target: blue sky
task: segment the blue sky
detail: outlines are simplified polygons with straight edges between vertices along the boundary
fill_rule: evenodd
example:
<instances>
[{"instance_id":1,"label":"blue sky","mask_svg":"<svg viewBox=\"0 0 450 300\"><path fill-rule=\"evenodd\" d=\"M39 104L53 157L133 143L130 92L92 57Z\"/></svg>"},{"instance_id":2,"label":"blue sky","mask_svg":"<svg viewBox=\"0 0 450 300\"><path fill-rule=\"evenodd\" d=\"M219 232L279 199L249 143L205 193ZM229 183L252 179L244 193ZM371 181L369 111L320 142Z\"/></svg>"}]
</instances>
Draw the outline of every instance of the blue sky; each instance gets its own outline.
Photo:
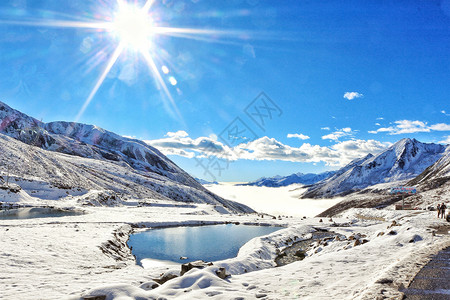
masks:
<instances>
[{"instance_id":1,"label":"blue sky","mask_svg":"<svg viewBox=\"0 0 450 300\"><path fill-rule=\"evenodd\" d=\"M117 133L149 141L191 174L208 180L237 181L252 180L262 176L285 175L296 172L319 172L337 168L360 156L380 151L401 138L412 137L424 142L450 143L450 1L277 1L249 0L219 1L207 0L175 1L155 1L147 14L154 27L197 29L185 31L179 30L171 35L152 32L143 51L127 43L96 92L92 92L124 36L109 28L80 28L80 24L112 24L117 17L118 5L116 0L89 1L5 0L0 2L0 99L9 105L46 122L62 120L94 124ZM171 103L141 51L149 53L174 104ZM258 123L255 106L264 117L264 126ZM239 136L233 139L227 134L238 127ZM129 5L143 6L147 1L128 1ZM92 93L92 98L84 111L79 112Z\"/></svg>"}]
</instances>

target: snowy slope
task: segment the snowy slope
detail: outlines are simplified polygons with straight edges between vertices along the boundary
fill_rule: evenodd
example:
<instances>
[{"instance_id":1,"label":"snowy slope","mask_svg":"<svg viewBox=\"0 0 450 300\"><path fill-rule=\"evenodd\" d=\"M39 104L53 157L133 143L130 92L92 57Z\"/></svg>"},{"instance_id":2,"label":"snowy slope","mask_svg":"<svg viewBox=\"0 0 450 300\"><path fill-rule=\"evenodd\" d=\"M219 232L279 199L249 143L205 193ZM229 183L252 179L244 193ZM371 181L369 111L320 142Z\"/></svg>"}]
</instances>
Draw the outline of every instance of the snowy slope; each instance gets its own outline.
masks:
<instances>
[{"instance_id":1,"label":"snowy slope","mask_svg":"<svg viewBox=\"0 0 450 300\"><path fill-rule=\"evenodd\" d=\"M230 211L236 212L251 211L248 207L225 200L209 191L157 150L141 141L123 137L91 125L78 124L63 122L43 123L16 110L0 102L0 160L2 167L0 175L5 177L6 170L5 166L9 166L11 172L19 181L24 179L39 182L49 183L50 185L67 189L106 190L138 198L170 199L178 201L202 203L224 206ZM0 184L5 180L0 178Z\"/></svg>"},{"instance_id":2,"label":"snowy slope","mask_svg":"<svg viewBox=\"0 0 450 300\"><path fill-rule=\"evenodd\" d=\"M432 144L422 143L414 139L402 139L384 151L374 156L370 154L362 159L356 160L339 170L333 176L310 187L301 197L306 198L332 197L341 194L345 194L362 189L369 186L381 183L399 181L414 178L439 159L443 154L445 150L445 146L438 144Z\"/></svg>"},{"instance_id":3,"label":"snowy slope","mask_svg":"<svg viewBox=\"0 0 450 300\"><path fill-rule=\"evenodd\" d=\"M418 185L422 190L425 189L435 188L440 186L450 180L450 146L447 146L446 150L442 157L437 161L433 164L427 168L419 175L408 183L410 185Z\"/></svg>"},{"instance_id":4,"label":"snowy slope","mask_svg":"<svg viewBox=\"0 0 450 300\"><path fill-rule=\"evenodd\" d=\"M255 181L242 184L238 185L249 186L257 186L276 187L287 186L293 184L299 184L310 185L328 178L332 176L336 172L332 171L324 172L319 174L309 173L305 174L301 173L297 173L286 176L279 176L279 175L272 177L267 178L263 177Z\"/></svg>"},{"instance_id":5,"label":"snowy slope","mask_svg":"<svg viewBox=\"0 0 450 300\"><path fill-rule=\"evenodd\" d=\"M107 160L127 163L134 169L157 173L165 176L184 184L195 187L200 187L197 182L156 149L139 140L123 137L103 129L96 126L76 123L60 122L43 123L18 111L11 108L0 101L0 132L26 143L34 145L43 149L84 157L102 160Z\"/></svg>"}]
</instances>

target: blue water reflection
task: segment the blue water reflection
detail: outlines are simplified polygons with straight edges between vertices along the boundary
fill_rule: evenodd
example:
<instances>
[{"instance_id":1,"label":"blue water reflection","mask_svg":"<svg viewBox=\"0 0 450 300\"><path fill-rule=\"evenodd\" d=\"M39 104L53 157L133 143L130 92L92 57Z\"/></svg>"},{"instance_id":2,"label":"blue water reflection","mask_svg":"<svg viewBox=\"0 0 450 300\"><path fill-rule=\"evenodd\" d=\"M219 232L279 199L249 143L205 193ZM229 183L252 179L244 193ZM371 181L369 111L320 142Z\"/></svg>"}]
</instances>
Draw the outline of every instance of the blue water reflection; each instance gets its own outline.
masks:
<instances>
[{"instance_id":1,"label":"blue water reflection","mask_svg":"<svg viewBox=\"0 0 450 300\"><path fill-rule=\"evenodd\" d=\"M42 218L55 217L72 216L79 215L83 214L83 212L69 210L65 210L52 208L46 208L33 207L29 208L24 208L12 209L0 210L0 220L24 219Z\"/></svg>"},{"instance_id":2,"label":"blue water reflection","mask_svg":"<svg viewBox=\"0 0 450 300\"><path fill-rule=\"evenodd\" d=\"M136 257L136 261L141 265L141 260L147 258L177 262L182 263L198 260L211 261L217 261L229 258L235 257L242 246L252 238L269 234L275 231L282 229L282 227L256 226L227 224L225 225L219 225L188 227L180 227L159 229L155 229L131 235L127 245L132 246L132 252ZM179 259L184 256L188 259Z\"/></svg>"}]
</instances>

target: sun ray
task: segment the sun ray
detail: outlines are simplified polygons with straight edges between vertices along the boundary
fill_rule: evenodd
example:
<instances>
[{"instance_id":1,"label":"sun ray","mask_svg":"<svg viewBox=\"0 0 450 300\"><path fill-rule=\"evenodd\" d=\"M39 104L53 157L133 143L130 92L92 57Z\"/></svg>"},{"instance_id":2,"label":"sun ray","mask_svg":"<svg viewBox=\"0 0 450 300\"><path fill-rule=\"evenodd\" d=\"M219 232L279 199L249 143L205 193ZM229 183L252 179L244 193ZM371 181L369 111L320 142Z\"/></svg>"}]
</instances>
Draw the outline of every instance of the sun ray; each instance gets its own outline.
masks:
<instances>
[{"instance_id":1,"label":"sun ray","mask_svg":"<svg viewBox=\"0 0 450 300\"><path fill-rule=\"evenodd\" d=\"M167 36L176 37L174 38L188 39L203 42L219 44L226 45L239 46L243 46L247 42L246 40L242 41L228 40L222 40L215 38L210 37L201 35L194 35L178 33L168 33Z\"/></svg>"},{"instance_id":2,"label":"sun ray","mask_svg":"<svg viewBox=\"0 0 450 300\"><path fill-rule=\"evenodd\" d=\"M106 77L121 55L129 53L140 54L147 65L161 93L165 107L170 114L178 120L183 123L182 117L166 83L160 73L155 61L156 57L153 49L155 45L154 39L156 35L195 40L205 42L241 46L247 41L258 37L255 33L245 30L225 30L186 28L158 26L154 21L151 11L156 0L146 0L142 7L137 6L138 1L124 0L115 0L117 4L115 7L116 11L110 14L106 12L103 19L74 19L76 20L53 19L46 20L40 19L0 20L0 25L10 25L36 27L85 29L95 29L99 33L109 33L113 44L118 44L108 60L102 52L111 46L100 47L87 63L92 68L97 67L102 60L107 62L100 76L84 102L75 119L76 122L81 118L102 85ZM169 78L172 85L178 84L174 76ZM258 38L267 38L267 32ZM73 16L66 16L70 19ZM276 37L280 35L271 35Z\"/></svg>"},{"instance_id":3,"label":"sun ray","mask_svg":"<svg viewBox=\"0 0 450 300\"><path fill-rule=\"evenodd\" d=\"M76 28L99 29L111 29L111 24L107 22L89 22L75 21L53 20L34 20L24 21L4 20L0 20L0 24L9 25L29 26L34 27L42 27L65 28Z\"/></svg>"},{"instance_id":4,"label":"sun ray","mask_svg":"<svg viewBox=\"0 0 450 300\"><path fill-rule=\"evenodd\" d=\"M143 7L142 10L146 13L148 13L150 10L155 1L156 0L147 0L147 1Z\"/></svg>"},{"instance_id":5,"label":"sun ray","mask_svg":"<svg viewBox=\"0 0 450 300\"><path fill-rule=\"evenodd\" d=\"M84 103L82 107L78 113L75 119L75 122L79 122L78 121L81 117L88 106L96 94L98 90L104 81L109 72L116 62L122 52L124 48L124 46L121 42L117 47L112 55L105 68L88 97Z\"/></svg>"},{"instance_id":6,"label":"sun ray","mask_svg":"<svg viewBox=\"0 0 450 300\"><path fill-rule=\"evenodd\" d=\"M172 111L181 122L184 122L182 117L174 100L163 79L160 74L158 69L152 57L148 52L144 51L142 51L142 55L147 62L148 65L152 74L156 77L157 81L163 90L171 105L171 108L175 111Z\"/></svg>"},{"instance_id":7,"label":"sun ray","mask_svg":"<svg viewBox=\"0 0 450 300\"><path fill-rule=\"evenodd\" d=\"M224 30L206 29L186 28L172 27L168 27L154 26L153 31L158 34L164 34L177 33L197 35L215 35L219 36L240 37L243 35L248 34L248 31L242 30Z\"/></svg>"}]
</instances>

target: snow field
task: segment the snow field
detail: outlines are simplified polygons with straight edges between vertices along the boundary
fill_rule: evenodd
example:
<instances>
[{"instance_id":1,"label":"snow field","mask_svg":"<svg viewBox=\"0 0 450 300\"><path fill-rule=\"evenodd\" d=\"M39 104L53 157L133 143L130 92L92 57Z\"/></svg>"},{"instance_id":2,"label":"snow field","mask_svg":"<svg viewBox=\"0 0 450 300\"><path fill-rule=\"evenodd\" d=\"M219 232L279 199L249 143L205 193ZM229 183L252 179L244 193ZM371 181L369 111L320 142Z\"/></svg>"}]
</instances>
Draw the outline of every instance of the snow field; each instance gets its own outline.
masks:
<instances>
[{"instance_id":1,"label":"snow field","mask_svg":"<svg viewBox=\"0 0 450 300\"><path fill-rule=\"evenodd\" d=\"M192 270L181 277L173 279L158 288L148 291L140 291L132 286L112 286L91 290L87 295L94 295L101 291L108 296L107 299L114 299L113 294L122 293L124 299L156 299L160 297L171 299L209 299L212 295L218 299L251 299L264 296L268 299L374 299L378 296L385 296L392 299L401 296L397 288L406 284L426 261L423 257L437 252L450 244L448 235L432 235L432 230L427 227L441 225L443 220L435 220L433 212L422 211L416 212L404 212L386 211L382 214L376 209L353 209L347 216L330 221L319 222L318 218L294 221L289 228L273 233L268 236L254 239L242 247L237 257L217 263L213 266L200 270ZM318 247L314 246L305 259L282 267L272 268L269 262L275 257L277 247L281 249L286 246L283 241L294 234L302 236L313 230L313 226L330 230L345 236L345 240L333 240ZM219 266L224 266L232 276L224 281L213 274ZM360 240L364 238L368 241L357 246L351 236ZM363 220L353 216L365 216ZM382 284L384 278L390 284ZM375 218L386 218L383 222ZM345 226L335 227L337 223ZM396 225L392 226L394 220Z\"/></svg>"}]
</instances>

